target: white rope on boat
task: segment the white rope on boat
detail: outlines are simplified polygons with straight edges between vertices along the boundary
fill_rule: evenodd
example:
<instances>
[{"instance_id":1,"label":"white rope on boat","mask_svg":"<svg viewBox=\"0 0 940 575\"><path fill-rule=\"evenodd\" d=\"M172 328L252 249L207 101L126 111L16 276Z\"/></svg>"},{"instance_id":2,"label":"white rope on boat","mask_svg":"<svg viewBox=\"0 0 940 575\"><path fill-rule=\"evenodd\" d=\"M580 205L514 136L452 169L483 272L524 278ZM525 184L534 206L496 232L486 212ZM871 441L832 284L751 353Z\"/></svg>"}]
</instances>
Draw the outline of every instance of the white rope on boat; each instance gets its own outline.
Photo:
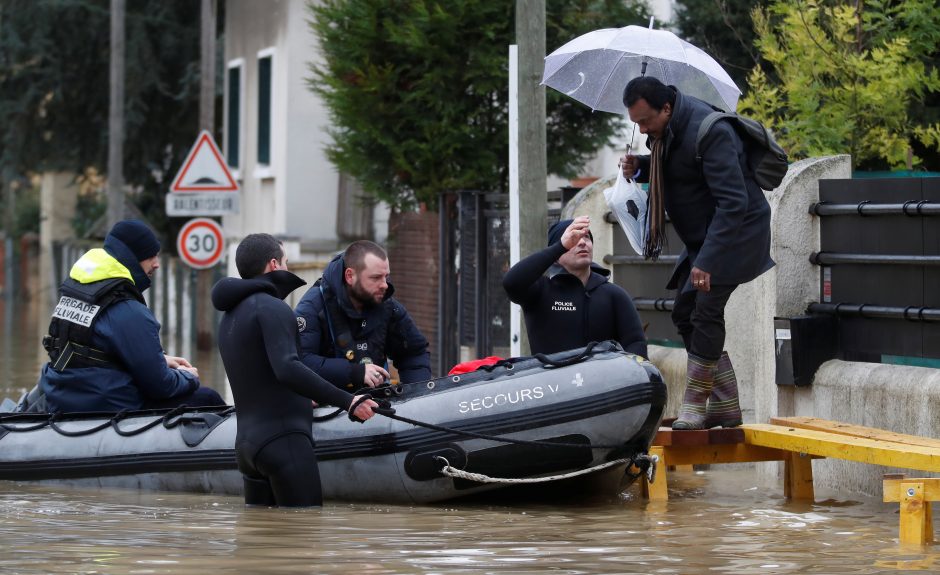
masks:
<instances>
[{"instance_id":1,"label":"white rope on boat","mask_svg":"<svg viewBox=\"0 0 940 575\"><path fill-rule=\"evenodd\" d=\"M446 465L439 471L444 475L449 477L466 479L482 483L498 483L515 484L536 483L560 480L578 476L612 467L618 465L631 462L629 458L615 460L598 465L593 467L564 474L544 477L530 478L498 478L476 473L468 472L452 467L446 459L439 456L435 458Z\"/></svg>"}]
</instances>

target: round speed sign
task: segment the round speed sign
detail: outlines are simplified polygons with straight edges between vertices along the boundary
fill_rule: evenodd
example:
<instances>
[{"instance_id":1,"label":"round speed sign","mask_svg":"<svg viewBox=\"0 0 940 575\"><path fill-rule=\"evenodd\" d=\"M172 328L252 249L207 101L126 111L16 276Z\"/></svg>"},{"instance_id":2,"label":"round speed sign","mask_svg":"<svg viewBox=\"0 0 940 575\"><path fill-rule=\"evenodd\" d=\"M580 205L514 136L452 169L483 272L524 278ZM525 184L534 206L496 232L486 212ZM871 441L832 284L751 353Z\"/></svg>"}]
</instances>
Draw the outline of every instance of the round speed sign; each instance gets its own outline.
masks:
<instances>
[{"instance_id":1,"label":"round speed sign","mask_svg":"<svg viewBox=\"0 0 940 575\"><path fill-rule=\"evenodd\" d=\"M189 221L181 228L177 240L177 250L180 257L186 264L195 269L204 269L212 267L220 261L224 251L224 236L221 226L213 220L208 218L196 218Z\"/></svg>"}]
</instances>

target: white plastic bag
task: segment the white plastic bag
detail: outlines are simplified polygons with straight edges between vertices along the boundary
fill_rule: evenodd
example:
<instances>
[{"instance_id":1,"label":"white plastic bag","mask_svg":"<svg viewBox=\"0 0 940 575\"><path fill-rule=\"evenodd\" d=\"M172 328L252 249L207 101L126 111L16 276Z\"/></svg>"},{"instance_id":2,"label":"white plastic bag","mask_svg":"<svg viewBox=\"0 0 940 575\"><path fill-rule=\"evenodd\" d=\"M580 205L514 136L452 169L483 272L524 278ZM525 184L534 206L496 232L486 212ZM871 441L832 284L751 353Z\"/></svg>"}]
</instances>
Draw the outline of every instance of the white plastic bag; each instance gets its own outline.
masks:
<instances>
[{"instance_id":1,"label":"white plastic bag","mask_svg":"<svg viewBox=\"0 0 940 575\"><path fill-rule=\"evenodd\" d=\"M616 184L604 191L605 200L627 237L631 245L638 255L642 255L647 233L647 211L648 207L647 192L640 187L634 180L627 180L619 170Z\"/></svg>"}]
</instances>

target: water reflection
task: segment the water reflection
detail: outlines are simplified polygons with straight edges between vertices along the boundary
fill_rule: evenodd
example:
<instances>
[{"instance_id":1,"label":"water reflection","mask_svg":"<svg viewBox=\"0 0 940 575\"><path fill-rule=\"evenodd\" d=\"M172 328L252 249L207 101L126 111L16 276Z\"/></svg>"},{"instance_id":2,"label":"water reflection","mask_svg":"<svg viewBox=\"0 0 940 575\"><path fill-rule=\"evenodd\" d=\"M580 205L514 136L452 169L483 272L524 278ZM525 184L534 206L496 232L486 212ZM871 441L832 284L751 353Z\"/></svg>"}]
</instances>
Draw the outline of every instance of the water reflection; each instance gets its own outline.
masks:
<instances>
[{"instance_id":1,"label":"water reflection","mask_svg":"<svg viewBox=\"0 0 940 575\"><path fill-rule=\"evenodd\" d=\"M0 296L0 323L2 330L0 337L0 369L3 379L0 383L0 399L6 395L16 399L36 383L41 365L46 359L41 344L41 336L37 327L40 304L35 300L23 302L10 300Z\"/></svg>"},{"instance_id":2,"label":"water reflection","mask_svg":"<svg viewBox=\"0 0 940 575\"><path fill-rule=\"evenodd\" d=\"M571 573L734 573L740 575L774 573L896 573L911 570L936 570L938 555L931 549L901 549L896 541L897 517L872 501L808 505L787 504L774 489L749 489L749 473L717 470L702 474L676 473L679 497L651 508L633 497L606 503L561 506L543 502L497 505L466 503L421 507L331 504L321 509L293 510L245 508L239 498L104 490L66 490L32 485L0 484L0 570L8 572L80 573L203 573L207 572L274 573ZM700 487L704 495L680 496L689 483Z\"/></svg>"}]
</instances>

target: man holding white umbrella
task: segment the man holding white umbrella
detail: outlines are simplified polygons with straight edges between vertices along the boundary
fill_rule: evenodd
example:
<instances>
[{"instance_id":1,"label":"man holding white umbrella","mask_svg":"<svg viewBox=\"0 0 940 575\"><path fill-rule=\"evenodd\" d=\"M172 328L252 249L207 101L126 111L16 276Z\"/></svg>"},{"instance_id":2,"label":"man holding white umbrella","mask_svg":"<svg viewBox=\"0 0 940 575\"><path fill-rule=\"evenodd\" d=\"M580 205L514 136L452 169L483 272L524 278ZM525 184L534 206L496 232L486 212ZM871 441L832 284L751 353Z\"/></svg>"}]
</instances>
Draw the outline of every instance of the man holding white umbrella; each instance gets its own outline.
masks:
<instances>
[{"instance_id":1,"label":"man holding white umbrella","mask_svg":"<svg viewBox=\"0 0 940 575\"><path fill-rule=\"evenodd\" d=\"M620 164L625 177L649 182L648 234L643 256L657 258L664 244L664 211L668 214L685 247L666 287L677 291L672 317L688 352L687 386L674 429L699 429L718 425L729 427L743 423L737 395L737 384L730 358L723 349L725 338L724 309L734 288L759 276L775 264L770 256L770 206L747 165L744 143L730 122L717 121L702 141L699 159L695 150L697 133L702 120L714 110L708 103L686 94L648 75L631 79L623 93L623 101L633 122L649 139L650 156L625 155Z\"/></svg>"},{"instance_id":2,"label":"man holding white umbrella","mask_svg":"<svg viewBox=\"0 0 940 575\"><path fill-rule=\"evenodd\" d=\"M654 30L652 20L649 27L630 26L597 30L577 37L546 56L543 83L595 109L621 114L626 106L631 120L648 138L651 156L625 156L620 163L625 177L650 183L644 256L657 259L662 247L666 210L685 248L667 286L678 291L672 316L689 354L687 388L674 429L695 429L719 425L728 427L742 424L734 367L723 347L725 338L724 307L737 285L752 280L774 265L770 255L770 208L748 165L742 139L728 121L716 121L702 142L700 157L695 152L698 127L714 107L734 111L740 92L726 71L705 52L665 30Z\"/></svg>"}]
</instances>

